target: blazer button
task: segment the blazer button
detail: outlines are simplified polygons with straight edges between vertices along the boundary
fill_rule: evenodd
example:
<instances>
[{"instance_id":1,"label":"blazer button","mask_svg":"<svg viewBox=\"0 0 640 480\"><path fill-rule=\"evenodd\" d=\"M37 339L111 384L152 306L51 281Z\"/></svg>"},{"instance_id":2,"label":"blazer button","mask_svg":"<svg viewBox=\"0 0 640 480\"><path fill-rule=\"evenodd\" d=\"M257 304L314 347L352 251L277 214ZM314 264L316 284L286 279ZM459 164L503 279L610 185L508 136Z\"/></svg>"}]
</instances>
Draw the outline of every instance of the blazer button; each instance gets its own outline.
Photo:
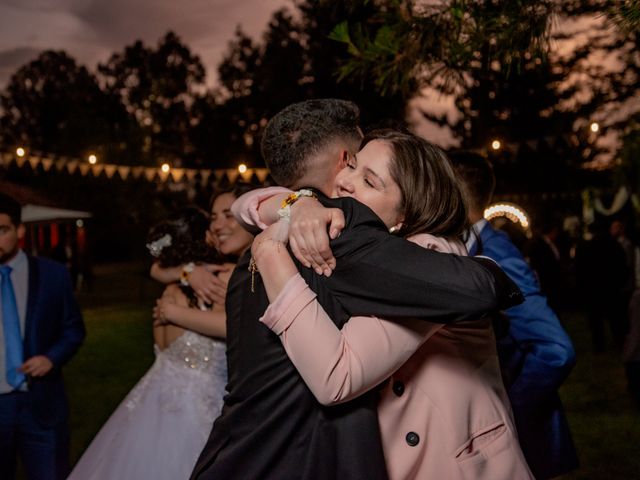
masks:
<instances>
[{"instance_id":1,"label":"blazer button","mask_svg":"<svg viewBox=\"0 0 640 480\"><path fill-rule=\"evenodd\" d=\"M420 438L418 434L414 432L408 432L406 436L406 441L409 446L416 446L420 442Z\"/></svg>"},{"instance_id":2,"label":"blazer button","mask_svg":"<svg viewBox=\"0 0 640 480\"><path fill-rule=\"evenodd\" d=\"M405 387L403 383L403 382L395 380L393 384L392 389L395 395L399 397L404 393Z\"/></svg>"}]
</instances>

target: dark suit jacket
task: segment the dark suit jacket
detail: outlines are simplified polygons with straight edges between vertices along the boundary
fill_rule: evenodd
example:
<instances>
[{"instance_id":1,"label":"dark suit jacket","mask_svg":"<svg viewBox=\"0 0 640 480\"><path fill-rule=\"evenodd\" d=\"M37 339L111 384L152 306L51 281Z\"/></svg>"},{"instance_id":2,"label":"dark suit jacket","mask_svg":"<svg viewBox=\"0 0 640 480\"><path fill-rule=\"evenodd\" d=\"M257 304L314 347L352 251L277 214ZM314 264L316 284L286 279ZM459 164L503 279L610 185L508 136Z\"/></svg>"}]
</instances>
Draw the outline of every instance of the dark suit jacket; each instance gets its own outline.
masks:
<instances>
[{"instance_id":1,"label":"dark suit jacket","mask_svg":"<svg viewBox=\"0 0 640 480\"><path fill-rule=\"evenodd\" d=\"M505 382L511 402L521 447L531 469L537 479L551 478L573 470L578 467L578 460L558 391L575 364L575 353L571 340L540 290L535 274L506 234L487 224L480 233L481 254L494 259L520 288L525 297L524 303L505 310L509 320L509 330L498 342L498 352ZM470 254L477 253L473 248Z\"/></svg>"},{"instance_id":2,"label":"dark suit jacket","mask_svg":"<svg viewBox=\"0 0 640 480\"><path fill-rule=\"evenodd\" d=\"M350 402L334 407L323 407L315 399L288 358L279 338L257 321L269 304L261 280L256 276L256 293L250 291L251 280L247 268L250 255L244 255L230 279L227 298L228 392L222 414L215 422L211 436L197 463L192 478L205 479L342 479L386 479L386 473L377 423L376 392L370 392ZM340 328L352 315L372 314L386 317L423 317L433 321L448 322L477 317L497 307L500 299L510 299L510 305L520 300L520 293L501 271L468 258L436 253L389 235L383 223L370 209L351 199L328 199L321 196L323 205L343 208L347 227L331 246L337 261L337 268L330 278L318 276L310 269L301 268L301 274L316 293L321 304Z\"/></svg>"},{"instance_id":3,"label":"dark suit jacket","mask_svg":"<svg viewBox=\"0 0 640 480\"><path fill-rule=\"evenodd\" d=\"M33 406L36 419L46 428L66 422L68 410L62 375L61 368L75 353L85 337L85 329L81 314L74 297L70 277L65 266L47 259L28 257L29 266L28 291L24 343L24 356L26 360L35 355L44 355L50 359L55 367L45 376L31 379L29 383L29 390L33 397Z\"/></svg>"}]
</instances>

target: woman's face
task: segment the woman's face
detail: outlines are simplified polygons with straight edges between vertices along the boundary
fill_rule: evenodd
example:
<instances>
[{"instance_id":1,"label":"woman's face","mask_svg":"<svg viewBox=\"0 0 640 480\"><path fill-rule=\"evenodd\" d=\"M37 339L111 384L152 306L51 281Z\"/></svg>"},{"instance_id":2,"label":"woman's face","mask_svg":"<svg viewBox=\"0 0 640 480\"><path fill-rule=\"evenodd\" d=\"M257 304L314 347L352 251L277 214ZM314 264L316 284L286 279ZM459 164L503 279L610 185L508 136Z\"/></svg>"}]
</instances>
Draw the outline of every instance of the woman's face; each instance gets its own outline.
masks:
<instances>
[{"instance_id":1,"label":"woman's face","mask_svg":"<svg viewBox=\"0 0 640 480\"><path fill-rule=\"evenodd\" d=\"M221 253L227 255L240 255L252 242L253 236L245 230L242 227L235 219L230 209L232 204L236 198L232 193L223 193L214 200L211 213L211 220L209 228L210 237L216 249Z\"/></svg>"},{"instance_id":2,"label":"woman's face","mask_svg":"<svg viewBox=\"0 0 640 480\"><path fill-rule=\"evenodd\" d=\"M336 177L335 192L338 197L352 197L371 208L383 221L388 228L399 227L403 219L399 211L401 200L401 193L397 184L392 178L390 171L392 152L390 146L383 141L373 140L368 143L357 154L350 158L345 168L339 172Z\"/></svg>"}]
</instances>

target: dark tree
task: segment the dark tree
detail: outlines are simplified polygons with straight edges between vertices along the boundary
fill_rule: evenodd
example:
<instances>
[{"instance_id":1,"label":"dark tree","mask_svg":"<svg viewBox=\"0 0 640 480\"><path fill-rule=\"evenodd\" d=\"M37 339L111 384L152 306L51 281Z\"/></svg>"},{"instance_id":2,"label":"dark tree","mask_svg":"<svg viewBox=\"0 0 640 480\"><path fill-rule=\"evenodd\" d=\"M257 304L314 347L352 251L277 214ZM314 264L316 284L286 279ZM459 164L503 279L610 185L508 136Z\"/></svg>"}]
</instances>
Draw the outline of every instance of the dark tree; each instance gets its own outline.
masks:
<instances>
[{"instance_id":1,"label":"dark tree","mask_svg":"<svg viewBox=\"0 0 640 480\"><path fill-rule=\"evenodd\" d=\"M123 142L128 142L132 128L131 120L117 98L104 92L100 89L95 77L64 52L45 51L35 60L20 68L11 78L0 98L3 113L0 119L1 142L7 147L22 145L34 150L52 154L82 157L94 152L103 158L112 159L117 156L119 148Z\"/></svg>"},{"instance_id":2,"label":"dark tree","mask_svg":"<svg viewBox=\"0 0 640 480\"><path fill-rule=\"evenodd\" d=\"M135 117L143 133L143 144L140 161L149 164L155 164L167 160L179 165L183 163L194 164L197 156L189 136L189 130L194 121L190 110L204 88L205 70L197 55L193 55L174 33L169 32L161 40L156 49L148 48L140 40L125 48L124 52L115 54L104 64L99 65L98 69L105 82L106 90L120 97L128 112Z\"/></svg>"}]
</instances>

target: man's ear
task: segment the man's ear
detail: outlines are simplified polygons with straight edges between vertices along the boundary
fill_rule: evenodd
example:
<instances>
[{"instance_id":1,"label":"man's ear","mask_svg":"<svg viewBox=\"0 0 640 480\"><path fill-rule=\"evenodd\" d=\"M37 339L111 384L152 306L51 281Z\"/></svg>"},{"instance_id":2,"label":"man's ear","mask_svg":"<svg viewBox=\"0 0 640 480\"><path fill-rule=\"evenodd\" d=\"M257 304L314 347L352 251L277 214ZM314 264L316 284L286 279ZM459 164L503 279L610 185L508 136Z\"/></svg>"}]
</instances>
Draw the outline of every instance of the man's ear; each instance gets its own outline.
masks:
<instances>
[{"instance_id":1,"label":"man's ear","mask_svg":"<svg viewBox=\"0 0 640 480\"><path fill-rule=\"evenodd\" d=\"M26 231L24 224L20 223L22 224L19 224L16 231L17 231L17 236L19 240L21 240L25 237Z\"/></svg>"},{"instance_id":2,"label":"man's ear","mask_svg":"<svg viewBox=\"0 0 640 480\"><path fill-rule=\"evenodd\" d=\"M350 155L349 151L345 150L341 150L340 156L341 154L340 161L340 166L341 168L345 168L347 166L349 159Z\"/></svg>"}]
</instances>

